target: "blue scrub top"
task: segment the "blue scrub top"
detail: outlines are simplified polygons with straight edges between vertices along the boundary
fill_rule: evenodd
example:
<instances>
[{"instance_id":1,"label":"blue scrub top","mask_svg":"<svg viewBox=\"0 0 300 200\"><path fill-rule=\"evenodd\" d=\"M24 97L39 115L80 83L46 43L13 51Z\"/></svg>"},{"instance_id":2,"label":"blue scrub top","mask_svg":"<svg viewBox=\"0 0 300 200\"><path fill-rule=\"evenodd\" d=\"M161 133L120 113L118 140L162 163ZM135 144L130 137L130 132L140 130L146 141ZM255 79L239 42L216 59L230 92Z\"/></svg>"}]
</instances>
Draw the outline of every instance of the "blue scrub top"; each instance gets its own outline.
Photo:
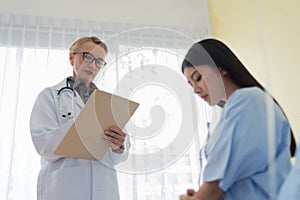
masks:
<instances>
[{"instance_id":1,"label":"blue scrub top","mask_svg":"<svg viewBox=\"0 0 300 200\"><path fill-rule=\"evenodd\" d=\"M203 181L208 182L218 180L220 188L225 192L222 199L236 199L250 200L257 199L261 200L266 199L273 199L277 198L280 188L291 168L290 155L289 146L290 148L290 127L281 110L274 102L270 96L257 87L237 89L230 97L225 106L219 123L210 138L207 144L207 164L203 173Z\"/></svg>"},{"instance_id":2,"label":"blue scrub top","mask_svg":"<svg viewBox=\"0 0 300 200\"><path fill-rule=\"evenodd\" d=\"M278 200L299 200L300 198L300 145L298 145L297 149L296 158L296 162L291 171L287 179L284 183L281 189L280 194Z\"/></svg>"}]
</instances>

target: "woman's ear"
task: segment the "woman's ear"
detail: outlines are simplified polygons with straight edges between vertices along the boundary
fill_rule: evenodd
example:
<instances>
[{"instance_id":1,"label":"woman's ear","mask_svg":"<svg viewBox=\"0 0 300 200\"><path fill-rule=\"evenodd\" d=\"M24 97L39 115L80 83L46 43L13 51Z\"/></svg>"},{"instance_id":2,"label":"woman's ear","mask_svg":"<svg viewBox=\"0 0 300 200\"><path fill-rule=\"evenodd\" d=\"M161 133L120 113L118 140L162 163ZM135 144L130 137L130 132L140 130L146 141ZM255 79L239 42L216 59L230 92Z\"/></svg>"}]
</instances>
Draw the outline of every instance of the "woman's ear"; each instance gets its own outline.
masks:
<instances>
[{"instance_id":1,"label":"woman's ear","mask_svg":"<svg viewBox=\"0 0 300 200\"><path fill-rule=\"evenodd\" d=\"M71 51L69 54L69 60L72 67L74 64L74 55Z\"/></svg>"},{"instance_id":2,"label":"woman's ear","mask_svg":"<svg viewBox=\"0 0 300 200\"><path fill-rule=\"evenodd\" d=\"M227 76L228 72L227 70L222 67L218 67L219 70L221 75L223 76Z\"/></svg>"}]
</instances>

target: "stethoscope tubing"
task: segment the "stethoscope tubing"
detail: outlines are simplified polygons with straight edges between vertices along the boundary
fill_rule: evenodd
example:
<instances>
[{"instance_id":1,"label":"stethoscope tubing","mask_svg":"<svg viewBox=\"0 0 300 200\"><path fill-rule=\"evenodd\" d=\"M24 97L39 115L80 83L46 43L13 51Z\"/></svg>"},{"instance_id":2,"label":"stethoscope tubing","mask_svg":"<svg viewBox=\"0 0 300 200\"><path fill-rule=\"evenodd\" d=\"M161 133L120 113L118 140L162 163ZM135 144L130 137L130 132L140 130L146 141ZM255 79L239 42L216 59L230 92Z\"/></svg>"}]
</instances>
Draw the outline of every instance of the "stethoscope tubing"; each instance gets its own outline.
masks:
<instances>
[{"instance_id":1,"label":"stethoscope tubing","mask_svg":"<svg viewBox=\"0 0 300 200\"><path fill-rule=\"evenodd\" d=\"M72 87L70 87L69 81L70 83L71 79L69 76L66 80L66 86L61 88L58 92L57 95L59 97L62 91L66 89L68 89L72 91L74 96L75 97L76 97L76 93Z\"/></svg>"},{"instance_id":2,"label":"stethoscope tubing","mask_svg":"<svg viewBox=\"0 0 300 200\"><path fill-rule=\"evenodd\" d=\"M70 83L68 82L72 81L71 77L68 77L66 80L66 86L61 88L61 89L58 90L57 95L58 100L59 104L58 102L59 106L58 105L59 112L60 112L61 101L60 103L60 97L63 91L68 90L72 91L72 92L74 96L75 97L76 97L76 93L74 89L75 88L70 87ZM63 116L61 117L72 117L73 107L72 110L68 111L65 113L60 113Z\"/></svg>"}]
</instances>

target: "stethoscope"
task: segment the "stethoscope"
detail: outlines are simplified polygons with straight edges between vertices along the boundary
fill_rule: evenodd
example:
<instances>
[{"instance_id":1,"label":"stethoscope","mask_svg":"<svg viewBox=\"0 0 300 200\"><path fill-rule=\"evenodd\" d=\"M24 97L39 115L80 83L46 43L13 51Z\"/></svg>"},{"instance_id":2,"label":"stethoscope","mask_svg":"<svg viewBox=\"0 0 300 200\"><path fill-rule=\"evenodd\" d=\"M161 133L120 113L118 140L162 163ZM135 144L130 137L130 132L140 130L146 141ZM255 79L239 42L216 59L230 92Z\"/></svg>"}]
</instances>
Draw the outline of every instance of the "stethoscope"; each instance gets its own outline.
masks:
<instances>
[{"instance_id":1,"label":"stethoscope","mask_svg":"<svg viewBox=\"0 0 300 200\"><path fill-rule=\"evenodd\" d=\"M59 89L57 93L58 105L58 111L61 116L65 118L74 118L73 107L74 98L76 98L76 93L74 89L70 86L70 82L73 81L71 76L66 79L66 86ZM70 98L63 98L63 95L70 96L68 93L69 93L71 92L73 97L71 102L69 99ZM69 100L65 102L61 102L64 100Z\"/></svg>"}]
</instances>

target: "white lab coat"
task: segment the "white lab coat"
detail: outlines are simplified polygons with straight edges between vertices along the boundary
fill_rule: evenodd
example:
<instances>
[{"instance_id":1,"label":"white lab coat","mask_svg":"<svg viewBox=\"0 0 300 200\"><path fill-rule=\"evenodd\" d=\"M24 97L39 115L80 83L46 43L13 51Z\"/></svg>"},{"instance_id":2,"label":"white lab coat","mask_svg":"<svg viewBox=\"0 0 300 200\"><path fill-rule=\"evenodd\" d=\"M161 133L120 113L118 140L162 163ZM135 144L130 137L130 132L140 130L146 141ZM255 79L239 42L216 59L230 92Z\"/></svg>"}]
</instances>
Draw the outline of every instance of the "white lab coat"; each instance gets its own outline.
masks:
<instances>
[{"instance_id":1,"label":"white lab coat","mask_svg":"<svg viewBox=\"0 0 300 200\"><path fill-rule=\"evenodd\" d=\"M115 153L110 149L108 153L99 161L61 157L53 153L56 147L62 139L67 130L71 125L76 117L84 106L84 104L77 92L75 98L73 92L68 89L63 91L60 100L58 102L57 94L58 90L66 86L66 78L56 86L44 89L38 96L35 103L31 114L30 123L30 129L33 143L37 151L41 157L41 168L38 179L37 194L38 200L118 200L119 196L117 176L114 165L126 159L129 146L129 142L126 138L125 149L124 153L120 154ZM58 111L58 107L61 109L72 109L72 114L71 118L64 118ZM57 102L61 103L60 107Z\"/></svg>"}]
</instances>

